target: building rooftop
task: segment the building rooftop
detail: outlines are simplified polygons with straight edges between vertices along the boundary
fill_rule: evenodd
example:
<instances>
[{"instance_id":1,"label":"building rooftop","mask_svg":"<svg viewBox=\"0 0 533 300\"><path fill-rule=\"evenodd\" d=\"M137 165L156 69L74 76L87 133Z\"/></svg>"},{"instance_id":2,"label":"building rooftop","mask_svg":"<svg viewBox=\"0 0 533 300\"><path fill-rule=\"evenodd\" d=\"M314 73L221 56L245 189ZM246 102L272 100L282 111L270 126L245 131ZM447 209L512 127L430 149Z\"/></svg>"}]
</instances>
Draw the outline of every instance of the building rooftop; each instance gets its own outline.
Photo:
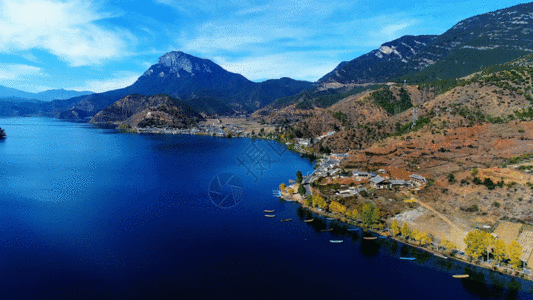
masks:
<instances>
[{"instance_id":1,"label":"building rooftop","mask_svg":"<svg viewBox=\"0 0 533 300\"><path fill-rule=\"evenodd\" d=\"M386 179L378 175L379 176L376 176L370 179L370 181L376 184L380 183L386 180Z\"/></svg>"}]
</instances>

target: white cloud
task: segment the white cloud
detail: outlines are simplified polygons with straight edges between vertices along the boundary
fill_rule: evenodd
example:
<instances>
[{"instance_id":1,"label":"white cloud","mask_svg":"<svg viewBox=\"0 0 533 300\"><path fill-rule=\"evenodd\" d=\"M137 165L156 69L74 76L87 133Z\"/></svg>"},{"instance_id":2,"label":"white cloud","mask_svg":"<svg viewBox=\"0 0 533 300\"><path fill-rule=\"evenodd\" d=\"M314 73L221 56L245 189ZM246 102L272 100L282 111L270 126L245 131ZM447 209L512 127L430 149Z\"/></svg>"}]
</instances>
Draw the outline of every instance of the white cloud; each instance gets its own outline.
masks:
<instances>
[{"instance_id":1,"label":"white cloud","mask_svg":"<svg viewBox=\"0 0 533 300\"><path fill-rule=\"evenodd\" d=\"M40 68L28 65L20 64L0 64L0 80L20 80L24 79L24 77L28 76L43 75Z\"/></svg>"},{"instance_id":2,"label":"white cloud","mask_svg":"<svg viewBox=\"0 0 533 300\"><path fill-rule=\"evenodd\" d=\"M222 57L215 57L214 61L228 71L241 74L251 80L259 80L279 78L284 77L288 77L306 80L315 81L335 68L338 63L337 59L332 59L330 52L322 53L312 53L290 52L285 53L270 55L259 57L230 60Z\"/></svg>"},{"instance_id":3,"label":"white cloud","mask_svg":"<svg viewBox=\"0 0 533 300\"><path fill-rule=\"evenodd\" d=\"M16 1L0 0L0 52L8 52L13 50L44 49L75 66L80 66L100 63L104 60L123 56L128 44L133 42L134 38L126 30L109 30L100 25L96 25L97 21L110 18L112 15L97 12L90 2L75 0L68 1L38 0L22 0Z\"/></svg>"},{"instance_id":4,"label":"white cloud","mask_svg":"<svg viewBox=\"0 0 533 300\"><path fill-rule=\"evenodd\" d=\"M192 50L198 52L206 53L218 50L236 50L243 49L243 46L248 46L252 44L257 44L262 42L262 38L251 36L228 36L224 37L200 37L193 40L189 42L184 46L184 50L188 51Z\"/></svg>"},{"instance_id":5,"label":"white cloud","mask_svg":"<svg viewBox=\"0 0 533 300\"><path fill-rule=\"evenodd\" d=\"M141 74L134 73L130 72L116 72L113 78L98 80L90 80L86 82L84 86L74 87L68 89L79 91L91 91L97 93L123 88L131 85L139 78Z\"/></svg>"}]
</instances>

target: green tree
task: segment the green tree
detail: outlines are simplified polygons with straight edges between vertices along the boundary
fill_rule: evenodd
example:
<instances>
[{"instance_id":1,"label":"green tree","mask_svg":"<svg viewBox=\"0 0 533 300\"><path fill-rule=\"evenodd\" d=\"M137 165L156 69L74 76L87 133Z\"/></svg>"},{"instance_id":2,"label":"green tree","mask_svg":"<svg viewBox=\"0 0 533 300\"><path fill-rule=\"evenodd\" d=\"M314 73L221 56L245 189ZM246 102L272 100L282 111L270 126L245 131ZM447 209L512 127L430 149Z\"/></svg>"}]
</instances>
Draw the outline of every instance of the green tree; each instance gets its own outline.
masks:
<instances>
[{"instance_id":1,"label":"green tree","mask_svg":"<svg viewBox=\"0 0 533 300\"><path fill-rule=\"evenodd\" d=\"M300 183L303 181L303 176L300 170L298 170L296 174L297 182Z\"/></svg>"},{"instance_id":2,"label":"green tree","mask_svg":"<svg viewBox=\"0 0 533 300\"><path fill-rule=\"evenodd\" d=\"M507 254L506 245L504 241L499 239L496 239L494 243L494 248L492 254L495 260L499 263L500 263L506 259L507 258Z\"/></svg>"},{"instance_id":3,"label":"green tree","mask_svg":"<svg viewBox=\"0 0 533 300\"><path fill-rule=\"evenodd\" d=\"M380 213L379 208L376 208L373 203L368 202L364 204L363 205L361 215L362 220L364 226L373 226L379 223L380 217Z\"/></svg>"},{"instance_id":4,"label":"green tree","mask_svg":"<svg viewBox=\"0 0 533 300\"><path fill-rule=\"evenodd\" d=\"M372 217L371 221L373 225L375 224L379 225L381 216L381 213L379 207L374 207L373 211L372 212Z\"/></svg>"},{"instance_id":5,"label":"green tree","mask_svg":"<svg viewBox=\"0 0 533 300\"><path fill-rule=\"evenodd\" d=\"M306 199L305 202L306 205L308 206L312 206L312 196L313 195L309 194Z\"/></svg>"},{"instance_id":6,"label":"green tree","mask_svg":"<svg viewBox=\"0 0 533 300\"><path fill-rule=\"evenodd\" d=\"M404 222L401 228L401 235L405 238L407 238L409 236L410 232L409 228L406 222Z\"/></svg>"},{"instance_id":7,"label":"green tree","mask_svg":"<svg viewBox=\"0 0 533 300\"><path fill-rule=\"evenodd\" d=\"M522 248L518 242L514 241L512 241L508 246L508 250L509 254L510 262L511 267L517 270L521 268L522 263L520 259L521 254L522 252Z\"/></svg>"},{"instance_id":8,"label":"green tree","mask_svg":"<svg viewBox=\"0 0 533 300\"><path fill-rule=\"evenodd\" d=\"M299 184L298 191L299 194L303 196L305 195L306 191L306 190L303 184Z\"/></svg>"},{"instance_id":9,"label":"green tree","mask_svg":"<svg viewBox=\"0 0 533 300\"><path fill-rule=\"evenodd\" d=\"M398 224L397 220L393 220L392 224L391 225L391 229L393 236L397 236L400 232L400 228Z\"/></svg>"},{"instance_id":10,"label":"green tree","mask_svg":"<svg viewBox=\"0 0 533 300\"><path fill-rule=\"evenodd\" d=\"M279 186L279 188L281 191L285 191L286 187L285 183L281 183Z\"/></svg>"},{"instance_id":11,"label":"green tree","mask_svg":"<svg viewBox=\"0 0 533 300\"><path fill-rule=\"evenodd\" d=\"M3 139L7 136L4 129L0 127L0 139Z\"/></svg>"},{"instance_id":12,"label":"green tree","mask_svg":"<svg viewBox=\"0 0 533 300\"><path fill-rule=\"evenodd\" d=\"M455 177L453 173L449 173L447 177L448 178L448 182L451 183L455 183L456 181Z\"/></svg>"}]
</instances>

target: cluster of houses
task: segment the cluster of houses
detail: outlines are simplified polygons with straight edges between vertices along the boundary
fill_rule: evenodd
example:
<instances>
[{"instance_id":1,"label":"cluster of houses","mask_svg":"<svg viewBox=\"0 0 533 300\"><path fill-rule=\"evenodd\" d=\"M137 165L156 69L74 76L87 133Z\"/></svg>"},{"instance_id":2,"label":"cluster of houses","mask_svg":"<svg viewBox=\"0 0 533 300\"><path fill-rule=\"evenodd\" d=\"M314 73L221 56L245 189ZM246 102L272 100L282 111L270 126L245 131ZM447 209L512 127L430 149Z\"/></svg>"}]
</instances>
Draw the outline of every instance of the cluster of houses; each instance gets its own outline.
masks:
<instances>
[{"instance_id":1,"label":"cluster of houses","mask_svg":"<svg viewBox=\"0 0 533 300\"><path fill-rule=\"evenodd\" d=\"M413 188L426 183L427 179L420 175L415 174L411 175L409 180L403 180L391 178L387 175L387 171L383 169L380 169L375 172L369 172L357 170L353 170L351 176L356 181L362 181L366 179L372 188L378 189L409 188ZM349 174L339 174L340 170L339 166L341 161L350 155L347 153L335 153L326 157L313 174L313 178L326 177L348 178ZM359 194L362 191L367 191L366 187L358 186L354 186L337 192L337 195L342 196L347 196Z\"/></svg>"},{"instance_id":2,"label":"cluster of houses","mask_svg":"<svg viewBox=\"0 0 533 300\"><path fill-rule=\"evenodd\" d=\"M413 187L422 184L426 183L428 181L423 176L414 174L410 176L411 180L405 180L391 179L384 175L382 176L374 172L365 172L357 170L353 170L353 179L359 181L363 179L368 179L373 186L378 189L400 187ZM387 171L379 168L378 173L385 174L387 173Z\"/></svg>"}]
</instances>

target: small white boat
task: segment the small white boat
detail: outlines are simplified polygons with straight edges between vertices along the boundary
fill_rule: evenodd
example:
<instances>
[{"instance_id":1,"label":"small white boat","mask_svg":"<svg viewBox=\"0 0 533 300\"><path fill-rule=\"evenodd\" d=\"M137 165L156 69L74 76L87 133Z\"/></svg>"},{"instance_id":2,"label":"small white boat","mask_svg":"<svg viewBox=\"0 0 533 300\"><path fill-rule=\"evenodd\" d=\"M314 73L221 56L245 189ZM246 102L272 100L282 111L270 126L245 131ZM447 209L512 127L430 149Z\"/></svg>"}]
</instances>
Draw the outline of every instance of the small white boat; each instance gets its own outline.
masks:
<instances>
[{"instance_id":1,"label":"small white boat","mask_svg":"<svg viewBox=\"0 0 533 300\"><path fill-rule=\"evenodd\" d=\"M400 257L400 259L407 260L414 260L417 258L411 257Z\"/></svg>"},{"instance_id":2,"label":"small white boat","mask_svg":"<svg viewBox=\"0 0 533 300\"><path fill-rule=\"evenodd\" d=\"M362 229L360 228L349 228L348 231L359 231Z\"/></svg>"},{"instance_id":3,"label":"small white boat","mask_svg":"<svg viewBox=\"0 0 533 300\"><path fill-rule=\"evenodd\" d=\"M343 243L343 240L330 240L330 243Z\"/></svg>"},{"instance_id":4,"label":"small white boat","mask_svg":"<svg viewBox=\"0 0 533 300\"><path fill-rule=\"evenodd\" d=\"M329 218L325 218L328 220L335 220L335 218L327 217Z\"/></svg>"},{"instance_id":5,"label":"small white boat","mask_svg":"<svg viewBox=\"0 0 533 300\"><path fill-rule=\"evenodd\" d=\"M282 222L287 222L292 220L290 217L289 219L284 219L280 221Z\"/></svg>"},{"instance_id":6,"label":"small white boat","mask_svg":"<svg viewBox=\"0 0 533 300\"><path fill-rule=\"evenodd\" d=\"M368 240L374 240L378 238L376 237L363 237L363 239Z\"/></svg>"},{"instance_id":7,"label":"small white boat","mask_svg":"<svg viewBox=\"0 0 533 300\"><path fill-rule=\"evenodd\" d=\"M276 216L274 215L265 215L265 217L273 218Z\"/></svg>"},{"instance_id":8,"label":"small white boat","mask_svg":"<svg viewBox=\"0 0 533 300\"><path fill-rule=\"evenodd\" d=\"M448 259L449 258L445 256L437 253L435 253L434 256L439 257L444 259Z\"/></svg>"},{"instance_id":9,"label":"small white boat","mask_svg":"<svg viewBox=\"0 0 533 300\"><path fill-rule=\"evenodd\" d=\"M470 276L467 274L456 274L458 275L453 275L454 278L467 278Z\"/></svg>"},{"instance_id":10,"label":"small white boat","mask_svg":"<svg viewBox=\"0 0 533 300\"><path fill-rule=\"evenodd\" d=\"M264 210L264 213L272 213L275 211L273 210Z\"/></svg>"},{"instance_id":11,"label":"small white boat","mask_svg":"<svg viewBox=\"0 0 533 300\"><path fill-rule=\"evenodd\" d=\"M315 219L311 219L307 220L304 220L304 222L308 223L313 221Z\"/></svg>"}]
</instances>

